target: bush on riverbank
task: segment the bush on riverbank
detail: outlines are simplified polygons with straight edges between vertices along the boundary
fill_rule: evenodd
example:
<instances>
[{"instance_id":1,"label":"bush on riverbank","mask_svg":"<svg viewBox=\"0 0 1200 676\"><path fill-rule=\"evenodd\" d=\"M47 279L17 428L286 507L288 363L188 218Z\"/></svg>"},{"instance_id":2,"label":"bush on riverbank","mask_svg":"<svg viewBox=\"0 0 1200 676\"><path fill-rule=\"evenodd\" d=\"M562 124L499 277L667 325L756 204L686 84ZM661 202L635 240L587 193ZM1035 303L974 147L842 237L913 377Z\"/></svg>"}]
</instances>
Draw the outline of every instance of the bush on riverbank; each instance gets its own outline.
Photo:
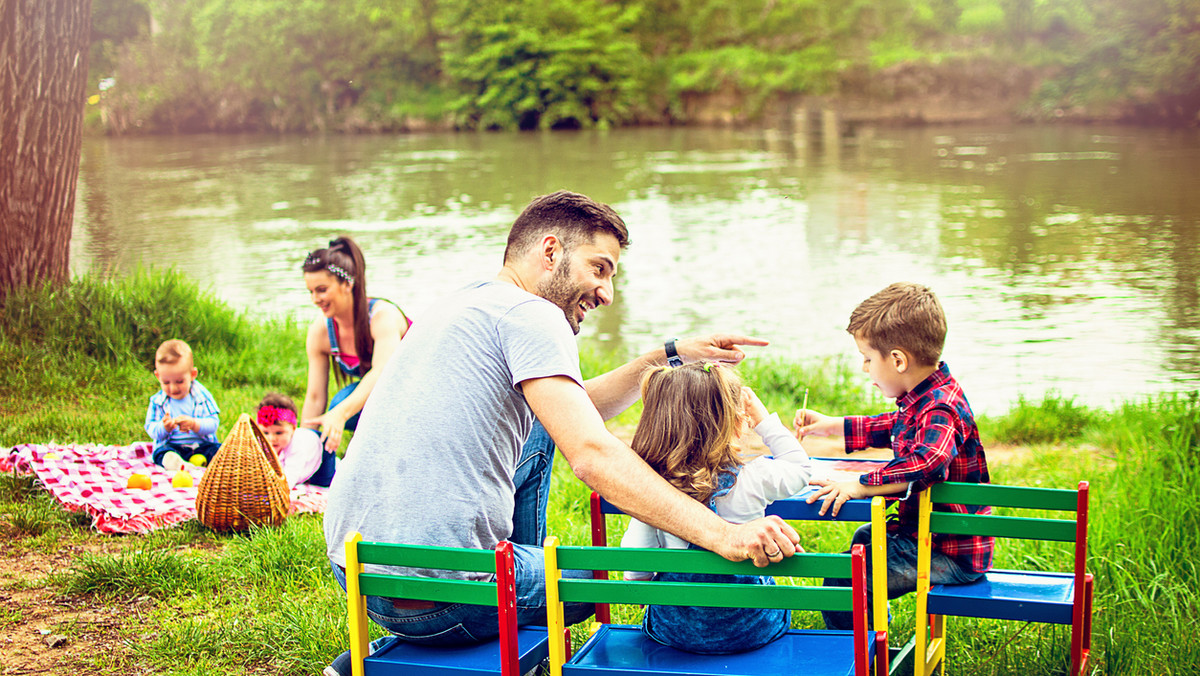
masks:
<instances>
[{"instance_id":1,"label":"bush on riverbank","mask_svg":"<svg viewBox=\"0 0 1200 676\"><path fill-rule=\"evenodd\" d=\"M1200 19L1176 0L1132 0L1122 3L1084 4L1066 0L887 0L869 3L821 3L810 0L439 0L350 0L346 2L95 0L92 82L101 99L93 121L109 133L224 131L399 131L435 128L482 129L588 128L641 123L738 122L759 118L772 102L799 97L829 97L851 111L907 122L990 117L1121 119L1197 124L1200 99ZM722 117L702 112L715 104L728 109Z\"/></svg>"},{"instance_id":2,"label":"bush on riverbank","mask_svg":"<svg viewBox=\"0 0 1200 676\"><path fill-rule=\"evenodd\" d=\"M19 569L22 559L75 546L87 550L58 573L22 584L70 599L72 607L121 608L120 631L130 639L115 654L95 655L86 673L122 674L137 670L179 674L314 674L347 644L343 594L327 573L320 518L306 515L289 518L282 527L229 536L213 534L192 522L143 537L112 538L91 532L86 520L63 513L29 477L0 476L0 529L8 540L3 554L6 570ZM1088 411L1078 426L1062 428L1057 421L1070 406L1057 397L1020 404L1011 414L980 421L986 445L1018 442L1033 430L1056 429L1060 432L991 470L996 483L1072 487L1082 478L1092 481L1089 568L1096 574L1094 661L1098 674L1188 674L1200 672L1200 647L1192 639L1192 619L1200 615L1200 581L1194 561L1200 538L1200 394L1132 401L1112 411ZM82 298L94 308L121 308L136 320L106 323L72 317L38 317L11 301L0 307L0 326L22 328L0 330L0 358L21 368L0 370L1 444L76 440L123 444L141 438L145 401L154 388L139 331L157 325L204 346L202 373L230 421L233 411L249 411L266 388L295 392L303 386L302 329L294 323L246 319L173 273L148 273L122 281L79 280L63 291L42 290L22 298L34 307L83 313ZM957 673L1047 674L1065 671L1067 630L1050 626L952 619L948 660ZM862 376L838 361L803 365L752 359L739 370L771 408L787 419L809 387L811 407L829 410L886 410L890 405L860 387ZM548 528L570 545L589 540L586 489L561 461L556 463ZM997 548L996 566L1067 567L1069 553L1036 544L1005 545ZM840 551L848 540L852 524L797 524L808 551ZM910 597L892 603L894 640L902 642L911 636L912 602ZM0 625L24 630L31 608L9 612L0 607ZM191 315L152 300L154 288L183 305L207 308ZM596 373L617 361L611 356L584 354L585 372ZM64 619L54 631L82 638L89 626ZM105 332L107 349L95 351L79 327ZM807 613L796 620L801 626L820 626L817 617ZM124 612L131 601L139 612Z\"/></svg>"}]
</instances>

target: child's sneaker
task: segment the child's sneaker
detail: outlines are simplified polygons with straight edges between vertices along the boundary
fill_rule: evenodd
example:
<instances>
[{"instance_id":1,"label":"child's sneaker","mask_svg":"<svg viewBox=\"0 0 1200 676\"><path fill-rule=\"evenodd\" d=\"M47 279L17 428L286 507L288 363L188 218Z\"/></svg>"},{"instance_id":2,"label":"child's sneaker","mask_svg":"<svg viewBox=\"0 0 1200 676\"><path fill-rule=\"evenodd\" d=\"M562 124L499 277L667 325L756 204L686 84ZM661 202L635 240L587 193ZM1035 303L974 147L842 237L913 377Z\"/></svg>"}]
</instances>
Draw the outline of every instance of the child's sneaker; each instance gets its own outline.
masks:
<instances>
[{"instance_id":1,"label":"child's sneaker","mask_svg":"<svg viewBox=\"0 0 1200 676\"><path fill-rule=\"evenodd\" d=\"M351 652L347 650L337 657L330 665L326 666L322 672L322 676L349 676L352 672L352 663ZM396 637L386 635L371 642L368 646L368 655L373 654L380 649L390 643Z\"/></svg>"},{"instance_id":2,"label":"child's sneaker","mask_svg":"<svg viewBox=\"0 0 1200 676\"><path fill-rule=\"evenodd\" d=\"M177 472L184 464L182 457L178 453L172 452L168 452L163 455L162 461L162 465L164 469L171 473Z\"/></svg>"},{"instance_id":3,"label":"child's sneaker","mask_svg":"<svg viewBox=\"0 0 1200 676\"><path fill-rule=\"evenodd\" d=\"M325 667L321 676L350 676L352 672L352 660L350 651L347 650L334 659L331 664Z\"/></svg>"}]
</instances>

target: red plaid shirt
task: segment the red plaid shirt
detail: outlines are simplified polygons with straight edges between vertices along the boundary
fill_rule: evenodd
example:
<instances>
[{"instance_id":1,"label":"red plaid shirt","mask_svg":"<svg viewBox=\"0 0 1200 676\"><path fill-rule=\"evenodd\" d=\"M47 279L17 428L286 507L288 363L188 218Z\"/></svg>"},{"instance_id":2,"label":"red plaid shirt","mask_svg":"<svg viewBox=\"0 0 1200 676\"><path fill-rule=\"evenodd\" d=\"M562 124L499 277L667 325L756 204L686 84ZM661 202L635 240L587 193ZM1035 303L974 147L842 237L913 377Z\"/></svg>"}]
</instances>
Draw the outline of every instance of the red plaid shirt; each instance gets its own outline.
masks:
<instances>
[{"instance_id":1,"label":"red plaid shirt","mask_svg":"<svg viewBox=\"0 0 1200 676\"><path fill-rule=\"evenodd\" d=\"M952 377L946 364L942 361L937 370L913 389L897 399L898 410L873 416L847 416L844 425L846 453L867 448L892 448L896 457L884 467L860 476L860 483L874 486L898 483L911 483L910 492L900 501L898 519L889 523L889 530L916 538L919 513L918 492L939 481L990 483L984 452L970 406L956 380ZM975 572L986 572L992 565L993 537L934 534L933 546L944 554L955 558L963 568ZM990 507L955 505L934 505L937 511L990 514Z\"/></svg>"}]
</instances>

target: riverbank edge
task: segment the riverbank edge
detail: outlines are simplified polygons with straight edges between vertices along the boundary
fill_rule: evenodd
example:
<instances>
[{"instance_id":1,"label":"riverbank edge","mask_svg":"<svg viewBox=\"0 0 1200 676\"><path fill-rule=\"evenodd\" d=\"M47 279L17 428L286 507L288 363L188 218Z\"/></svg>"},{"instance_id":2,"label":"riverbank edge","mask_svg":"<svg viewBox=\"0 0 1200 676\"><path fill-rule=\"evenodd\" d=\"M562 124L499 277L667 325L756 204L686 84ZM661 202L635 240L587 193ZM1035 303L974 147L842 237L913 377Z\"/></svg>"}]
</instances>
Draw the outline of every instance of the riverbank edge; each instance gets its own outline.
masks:
<instances>
[{"instance_id":1,"label":"riverbank edge","mask_svg":"<svg viewBox=\"0 0 1200 676\"><path fill-rule=\"evenodd\" d=\"M984 123L1009 124L1122 124L1143 126L1196 127L1200 119L1179 119L1164 102L1147 99L1084 100L1054 84L1061 69L1007 63L989 57L952 59L940 64L904 62L876 71L860 70L842 73L829 93L808 93L782 89L774 91L743 91L729 85L710 92L691 90L676 93L677 102L649 102L618 127L625 128L665 126L700 127L775 127L799 133L830 133L832 124L845 135L860 125L897 126L958 125ZM362 105L350 105L319 126L326 134L408 134L482 131L465 127L452 111L392 118ZM102 100L98 107L87 110L85 130L90 135L136 136L157 134L282 132L245 119L208 120L191 118L181 127L176 121L171 128L128 121L128 115Z\"/></svg>"}]
</instances>

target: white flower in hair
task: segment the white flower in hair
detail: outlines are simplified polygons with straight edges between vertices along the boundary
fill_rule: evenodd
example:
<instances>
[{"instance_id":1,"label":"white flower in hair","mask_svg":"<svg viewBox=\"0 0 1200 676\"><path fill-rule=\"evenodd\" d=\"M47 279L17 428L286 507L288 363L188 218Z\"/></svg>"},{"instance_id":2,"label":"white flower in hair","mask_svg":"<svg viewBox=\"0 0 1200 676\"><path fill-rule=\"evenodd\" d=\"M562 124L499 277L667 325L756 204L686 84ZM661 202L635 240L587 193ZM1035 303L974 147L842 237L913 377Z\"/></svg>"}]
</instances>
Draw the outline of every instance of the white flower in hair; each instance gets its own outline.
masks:
<instances>
[{"instance_id":1,"label":"white flower in hair","mask_svg":"<svg viewBox=\"0 0 1200 676\"><path fill-rule=\"evenodd\" d=\"M341 267L334 264L327 264L326 269L333 274L339 277L344 281L352 283L353 279L351 274Z\"/></svg>"}]
</instances>

